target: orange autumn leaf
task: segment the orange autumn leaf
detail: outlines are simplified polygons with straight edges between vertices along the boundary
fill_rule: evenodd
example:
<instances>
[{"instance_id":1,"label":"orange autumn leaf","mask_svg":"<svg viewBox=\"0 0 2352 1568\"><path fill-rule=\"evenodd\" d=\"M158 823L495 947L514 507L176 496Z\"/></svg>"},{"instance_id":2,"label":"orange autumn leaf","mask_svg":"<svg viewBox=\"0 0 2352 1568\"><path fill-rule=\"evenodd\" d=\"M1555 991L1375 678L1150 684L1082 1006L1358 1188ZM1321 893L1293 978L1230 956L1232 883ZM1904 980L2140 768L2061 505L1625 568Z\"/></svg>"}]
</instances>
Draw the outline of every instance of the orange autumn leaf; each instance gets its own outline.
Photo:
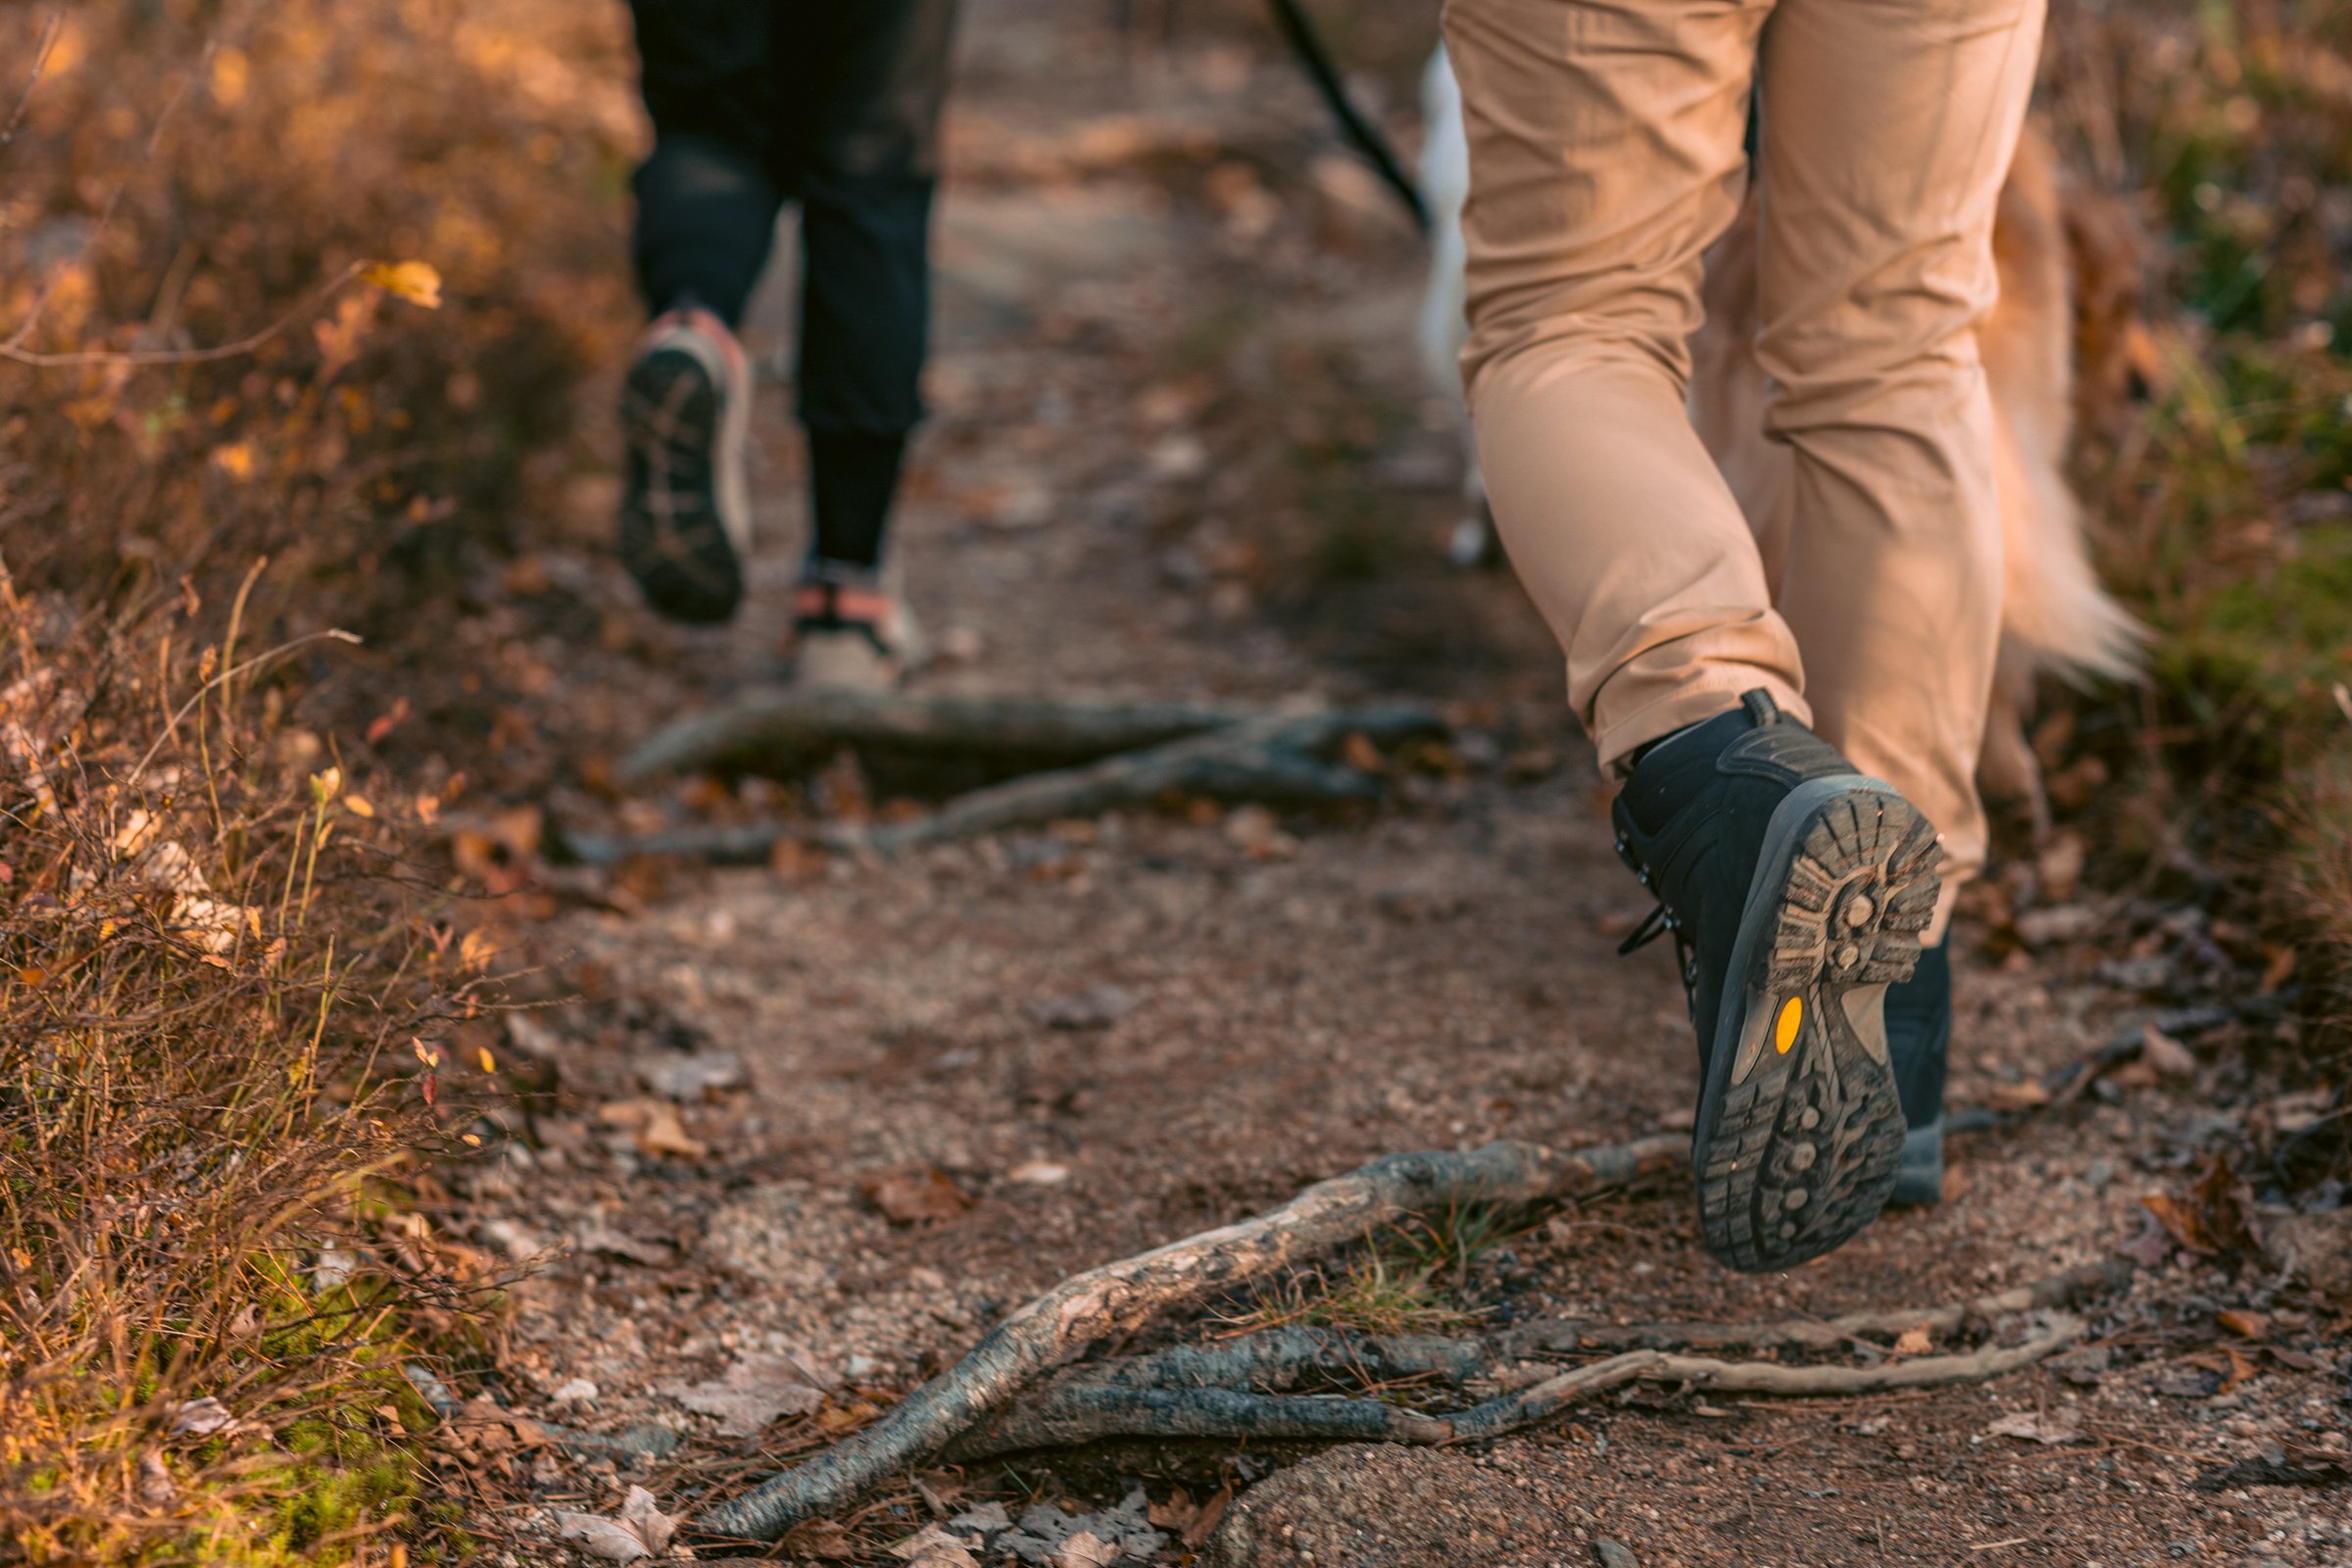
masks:
<instances>
[{"instance_id":1,"label":"orange autumn leaf","mask_svg":"<svg viewBox=\"0 0 2352 1568\"><path fill-rule=\"evenodd\" d=\"M442 302L441 293L442 281L437 270L427 263L412 260L395 263L372 264L361 272L362 280L398 297L427 309L438 309Z\"/></svg>"}]
</instances>

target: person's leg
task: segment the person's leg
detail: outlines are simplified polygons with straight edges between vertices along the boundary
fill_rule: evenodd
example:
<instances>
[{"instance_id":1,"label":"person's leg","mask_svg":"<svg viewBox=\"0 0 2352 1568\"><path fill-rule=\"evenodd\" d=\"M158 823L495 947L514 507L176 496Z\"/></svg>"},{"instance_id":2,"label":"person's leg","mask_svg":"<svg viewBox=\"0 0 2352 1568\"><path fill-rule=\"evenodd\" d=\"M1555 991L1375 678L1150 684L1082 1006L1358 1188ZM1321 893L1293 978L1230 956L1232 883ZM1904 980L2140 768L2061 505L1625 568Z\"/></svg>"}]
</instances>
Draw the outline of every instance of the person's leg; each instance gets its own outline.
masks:
<instances>
[{"instance_id":1,"label":"person's leg","mask_svg":"<svg viewBox=\"0 0 2352 1568\"><path fill-rule=\"evenodd\" d=\"M746 473L751 375L734 330L770 251L781 193L772 177L775 84L768 76L769 9L738 0L634 0L643 93L657 134L654 150L635 174L637 213L632 249L640 288L653 318L624 382L621 414L626 456L619 536L620 557L654 608L694 624L723 621L740 604L750 544L750 503Z\"/></svg>"},{"instance_id":2,"label":"person's leg","mask_svg":"<svg viewBox=\"0 0 2352 1568\"><path fill-rule=\"evenodd\" d=\"M637 206L631 250L648 314L659 316L690 300L735 328L768 257L783 194L772 174L777 88L770 69L771 12L769 5L739 0L632 0L643 98L656 131L655 147L632 180Z\"/></svg>"},{"instance_id":3,"label":"person's leg","mask_svg":"<svg viewBox=\"0 0 2352 1568\"><path fill-rule=\"evenodd\" d=\"M1945 899L1983 863L1987 826L1973 783L1998 648L2002 571L1992 416L1974 331L1998 291L1990 235L1999 193L2022 128L2037 58L2044 0L1782 0L1764 43L1758 357L1771 381L1766 429L1793 453L1788 538L1776 599L1802 651L1817 729L1864 769L1891 782L1938 827L1945 852Z\"/></svg>"},{"instance_id":4,"label":"person's leg","mask_svg":"<svg viewBox=\"0 0 2352 1568\"><path fill-rule=\"evenodd\" d=\"M1785 1268L1838 1246L1878 1214L1892 1183L1904 1134L1882 1010L1887 987L1910 977L1936 898L1933 830L1888 785L1866 777L1804 725L1796 641L1774 608L1756 538L1684 412L1703 250L1733 218L1742 183L1746 93L1767 0L1449 0L1446 40L1461 74L1473 167L1465 228L1471 335L1464 368L1495 516L1515 564L1566 649L1571 699L1625 785L1612 807L1617 851L1660 903L1629 948L1662 932L1674 936L1702 1063L1691 1151L1702 1229L1714 1255L1742 1270Z\"/></svg>"},{"instance_id":5,"label":"person's leg","mask_svg":"<svg viewBox=\"0 0 2352 1568\"><path fill-rule=\"evenodd\" d=\"M918 384L927 350L929 319L929 228L956 0L864 0L853 7L811 2L791 30L795 76L810 93L804 110L806 149L800 183L805 263L799 383L800 416L809 434L814 563L869 571L879 566L906 439L922 415Z\"/></svg>"},{"instance_id":6,"label":"person's leg","mask_svg":"<svg viewBox=\"0 0 2352 1568\"><path fill-rule=\"evenodd\" d=\"M1621 766L1641 745L1736 705L1743 691L1763 687L1794 718L1807 716L1797 644L1775 611L1748 523L1687 418L1683 400L1705 249L1733 219L1746 178L1741 141L1763 0L1448 0L1446 42L1461 83L1473 173L1463 220L1470 335L1463 369L1491 503L1510 559L1565 649L1570 699L1607 763Z\"/></svg>"}]
</instances>

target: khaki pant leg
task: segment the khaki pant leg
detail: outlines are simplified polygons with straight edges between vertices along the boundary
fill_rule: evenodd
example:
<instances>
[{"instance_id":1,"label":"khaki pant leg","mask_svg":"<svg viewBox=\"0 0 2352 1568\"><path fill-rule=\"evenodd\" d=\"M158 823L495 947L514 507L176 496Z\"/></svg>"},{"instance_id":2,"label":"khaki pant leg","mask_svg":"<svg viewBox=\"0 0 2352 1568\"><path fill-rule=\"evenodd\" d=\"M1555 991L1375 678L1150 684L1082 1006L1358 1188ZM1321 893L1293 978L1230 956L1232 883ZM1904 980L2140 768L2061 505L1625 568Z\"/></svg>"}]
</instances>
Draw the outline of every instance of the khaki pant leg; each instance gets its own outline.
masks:
<instances>
[{"instance_id":1,"label":"khaki pant leg","mask_svg":"<svg viewBox=\"0 0 2352 1568\"><path fill-rule=\"evenodd\" d=\"M1570 701L1611 764L1645 741L1733 706L1742 691L1763 686L1794 716L1808 717L1796 641L1776 610L1749 525L1685 415L1689 336L1697 323L1702 252L1732 220L1744 185L1742 137L1763 0L1447 0L1446 39L1463 89L1473 182L1464 217L1469 338L1462 361L1491 504L1514 565L1565 650Z\"/></svg>"},{"instance_id":2,"label":"khaki pant leg","mask_svg":"<svg viewBox=\"0 0 2352 1568\"><path fill-rule=\"evenodd\" d=\"M1817 729L1861 767L1891 782L1940 829L1946 850L1946 898L1983 864L1987 827L1974 785L1997 651L2002 574L1992 418L1975 332L1998 290L1990 238L1996 200L2021 130L2036 63L2044 0L1781 0L1764 42L1759 359L1771 380L1765 427L1794 453L1789 537L1776 602L1802 650Z\"/></svg>"}]
</instances>

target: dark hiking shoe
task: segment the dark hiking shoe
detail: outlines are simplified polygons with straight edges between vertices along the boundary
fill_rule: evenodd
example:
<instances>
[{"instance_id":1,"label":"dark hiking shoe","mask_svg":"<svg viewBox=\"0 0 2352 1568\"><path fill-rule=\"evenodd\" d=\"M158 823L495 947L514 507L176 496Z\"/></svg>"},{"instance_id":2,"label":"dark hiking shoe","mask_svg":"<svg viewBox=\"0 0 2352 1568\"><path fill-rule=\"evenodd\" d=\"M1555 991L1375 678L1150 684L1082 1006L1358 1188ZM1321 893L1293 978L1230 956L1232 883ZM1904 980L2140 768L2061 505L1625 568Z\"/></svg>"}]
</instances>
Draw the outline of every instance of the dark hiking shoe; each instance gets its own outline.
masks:
<instances>
[{"instance_id":1,"label":"dark hiking shoe","mask_svg":"<svg viewBox=\"0 0 2352 1568\"><path fill-rule=\"evenodd\" d=\"M1641 760L1613 807L1619 854L1660 900L1659 908L1623 946L1627 953L1663 931L1675 936L1700 1052L1702 1082L1691 1153L1707 1249L1726 1265L1751 1273L1790 1267L1840 1246L1877 1215L1886 1200L1902 1151L1904 1124L1891 1066L1884 1006L1888 986L1911 978L1937 897L1936 830L1887 784L1865 776L1758 689L1735 710L1671 737Z\"/></svg>"},{"instance_id":2,"label":"dark hiking shoe","mask_svg":"<svg viewBox=\"0 0 2352 1568\"><path fill-rule=\"evenodd\" d=\"M695 624L722 623L733 614L743 595L751 514L744 462L752 388L745 353L725 324L705 310L686 308L668 312L650 324L625 382L621 411L627 460L619 537L621 559L654 609L672 619Z\"/></svg>"},{"instance_id":3,"label":"dark hiking shoe","mask_svg":"<svg viewBox=\"0 0 2352 1568\"><path fill-rule=\"evenodd\" d=\"M1948 943L1923 949L1911 980L1887 988L1885 1014L1891 1063L1907 1129L1889 1203L1921 1207L1941 1201L1943 1181L1943 1095L1951 1014Z\"/></svg>"}]
</instances>

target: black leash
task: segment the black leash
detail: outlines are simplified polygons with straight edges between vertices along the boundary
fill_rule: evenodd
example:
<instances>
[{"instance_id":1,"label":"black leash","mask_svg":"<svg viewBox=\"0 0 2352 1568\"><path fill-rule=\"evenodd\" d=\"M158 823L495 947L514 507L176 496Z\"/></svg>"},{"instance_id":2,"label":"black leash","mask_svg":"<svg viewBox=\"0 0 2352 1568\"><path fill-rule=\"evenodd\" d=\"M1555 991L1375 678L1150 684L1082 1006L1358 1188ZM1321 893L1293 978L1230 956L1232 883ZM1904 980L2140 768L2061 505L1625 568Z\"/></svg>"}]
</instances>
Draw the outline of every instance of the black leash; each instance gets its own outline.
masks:
<instances>
[{"instance_id":1,"label":"black leash","mask_svg":"<svg viewBox=\"0 0 2352 1568\"><path fill-rule=\"evenodd\" d=\"M1367 161L1407 211L1416 227L1426 235L1432 226L1426 200L1383 133L1360 113L1349 98L1328 51L1298 0L1267 0L1276 24L1293 53L1312 80L1348 140Z\"/></svg>"}]
</instances>

